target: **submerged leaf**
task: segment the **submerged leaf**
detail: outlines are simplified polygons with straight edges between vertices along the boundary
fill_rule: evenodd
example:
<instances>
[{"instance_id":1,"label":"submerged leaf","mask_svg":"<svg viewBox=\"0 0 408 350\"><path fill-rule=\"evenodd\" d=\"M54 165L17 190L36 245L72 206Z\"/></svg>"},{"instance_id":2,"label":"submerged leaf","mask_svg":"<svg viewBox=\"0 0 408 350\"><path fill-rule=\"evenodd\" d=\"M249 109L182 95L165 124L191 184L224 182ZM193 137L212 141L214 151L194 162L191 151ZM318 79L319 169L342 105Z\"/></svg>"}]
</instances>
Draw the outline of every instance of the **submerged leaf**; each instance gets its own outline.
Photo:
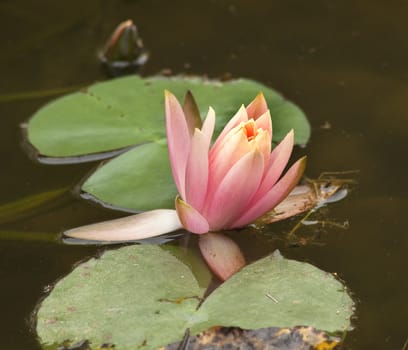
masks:
<instances>
[{"instance_id":1,"label":"submerged leaf","mask_svg":"<svg viewBox=\"0 0 408 350\"><path fill-rule=\"evenodd\" d=\"M0 94L0 103L4 103L16 101L22 100L21 101L33 99L38 99L67 93L75 91L83 87L82 85L76 85L74 86L60 87L52 89L46 90L40 90L28 91L18 92L6 94Z\"/></svg>"},{"instance_id":2,"label":"submerged leaf","mask_svg":"<svg viewBox=\"0 0 408 350\"><path fill-rule=\"evenodd\" d=\"M31 242L49 243L60 244L59 236L57 234L50 232L36 232L24 231L4 230L0 230L0 241L6 240L8 241Z\"/></svg>"},{"instance_id":3,"label":"submerged leaf","mask_svg":"<svg viewBox=\"0 0 408 350\"><path fill-rule=\"evenodd\" d=\"M55 205L55 201L62 199L63 195L67 193L68 189L66 188L61 188L36 194L19 199L13 202L7 203L0 206L0 223L4 223L14 221L18 219L32 215L45 208L50 204Z\"/></svg>"}]
</instances>

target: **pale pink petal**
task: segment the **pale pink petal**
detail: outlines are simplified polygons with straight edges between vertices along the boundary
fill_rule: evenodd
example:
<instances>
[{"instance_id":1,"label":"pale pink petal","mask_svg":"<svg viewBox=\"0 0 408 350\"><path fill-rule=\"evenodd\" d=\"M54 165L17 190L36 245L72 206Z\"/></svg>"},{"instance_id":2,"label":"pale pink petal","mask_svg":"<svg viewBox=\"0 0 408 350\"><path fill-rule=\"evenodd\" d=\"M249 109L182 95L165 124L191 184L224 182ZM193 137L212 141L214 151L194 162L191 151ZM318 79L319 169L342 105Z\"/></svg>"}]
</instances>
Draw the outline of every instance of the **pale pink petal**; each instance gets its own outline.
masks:
<instances>
[{"instance_id":1,"label":"pale pink petal","mask_svg":"<svg viewBox=\"0 0 408 350\"><path fill-rule=\"evenodd\" d=\"M275 185L275 186L260 199L249 206L247 210L230 226L234 228L242 227L252 222L267 212L271 210L286 198L299 181L304 171L306 164L306 156L297 161Z\"/></svg>"},{"instance_id":2,"label":"pale pink petal","mask_svg":"<svg viewBox=\"0 0 408 350\"><path fill-rule=\"evenodd\" d=\"M260 92L255 98L246 108L248 114L248 118L251 119L257 119L265 113L268 109L266 101L262 92Z\"/></svg>"},{"instance_id":3,"label":"pale pink petal","mask_svg":"<svg viewBox=\"0 0 408 350\"><path fill-rule=\"evenodd\" d=\"M191 137L193 136L195 128L201 129L202 125L202 123L200 113L196 102L190 90L188 90L185 96L185 98L183 106L183 110L185 117L188 129Z\"/></svg>"},{"instance_id":4,"label":"pale pink petal","mask_svg":"<svg viewBox=\"0 0 408 350\"><path fill-rule=\"evenodd\" d=\"M184 228L189 231L193 233L200 234L207 233L209 230L209 226L208 222L205 217L204 217L195 209L190 205L184 201L178 196L177 196L175 201L175 205L178 216Z\"/></svg>"},{"instance_id":5,"label":"pale pink petal","mask_svg":"<svg viewBox=\"0 0 408 350\"><path fill-rule=\"evenodd\" d=\"M256 148L263 154L264 158L264 164L266 167L268 163L269 165L269 161L271 153L271 140L270 135L267 131L263 130L260 130L255 138L251 141L249 143L252 149Z\"/></svg>"},{"instance_id":6,"label":"pale pink petal","mask_svg":"<svg viewBox=\"0 0 408 350\"><path fill-rule=\"evenodd\" d=\"M191 142L191 148L186 167L185 194L185 198L186 202L199 211L201 211L206 197L208 181L208 162L209 140L205 134L198 129L195 129L195 132Z\"/></svg>"},{"instance_id":7,"label":"pale pink petal","mask_svg":"<svg viewBox=\"0 0 408 350\"><path fill-rule=\"evenodd\" d=\"M288 162L292 152L294 140L294 134L292 129L279 144L279 145L274 148L269 159L263 180L258 190L256 195L254 197L253 201L257 201L267 192L268 192L280 177L286 166Z\"/></svg>"},{"instance_id":8,"label":"pale pink petal","mask_svg":"<svg viewBox=\"0 0 408 350\"><path fill-rule=\"evenodd\" d=\"M211 149L210 157L211 159L212 155L216 153L219 146L223 140L231 130L237 126L242 122L244 122L248 121L248 117L247 112L244 106L241 106L241 107L235 115L227 124L224 128L223 130L218 137Z\"/></svg>"},{"instance_id":9,"label":"pale pink petal","mask_svg":"<svg viewBox=\"0 0 408 350\"><path fill-rule=\"evenodd\" d=\"M237 220L237 215L241 212L241 208L246 206L249 202L260 184L263 172L263 156L259 151L255 150L250 152L240 159L229 171L216 190L209 206L205 208L206 212L205 214L212 230L228 229L233 222Z\"/></svg>"},{"instance_id":10,"label":"pale pink petal","mask_svg":"<svg viewBox=\"0 0 408 350\"><path fill-rule=\"evenodd\" d=\"M159 209L117 219L84 226L75 228L64 232L66 236L79 239L102 241L121 241L138 240L156 236L184 228L181 223L175 210Z\"/></svg>"},{"instance_id":11,"label":"pale pink petal","mask_svg":"<svg viewBox=\"0 0 408 350\"><path fill-rule=\"evenodd\" d=\"M272 121L269 110L266 112L257 119L255 121L256 128L258 129L260 128L267 131L268 132L270 137L270 142L272 139Z\"/></svg>"},{"instance_id":12,"label":"pale pink petal","mask_svg":"<svg viewBox=\"0 0 408 350\"><path fill-rule=\"evenodd\" d=\"M177 188L181 196L184 198L185 194L185 173L187 160L190 148L190 136L186 120L182 109L175 96L166 90L165 93L166 128L170 163L173 175Z\"/></svg>"},{"instance_id":13,"label":"pale pink petal","mask_svg":"<svg viewBox=\"0 0 408 350\"><path fill-rule=\"evenodd\" d=\"M241 129L236 133L228 135L223 144L219 149L219 152L216 153L212 159L210 157L210 162L209 169L210 167L209 190L211 192L218 187L220 183L227 173L235 163L245 155L251 151L251 148L247 140L245 133Z\"/></svg>"},{"instance_id":14,"label":"pale pink petal","mask_svg":"<svg viewBox=\"0 0 408 350\"><path fill-rule=\"evenodd\" d=\"M214 233L207 233L200 236L199 241L199 247L204 258L210 268L218 278L224 281L245 266L245 259L242 252L237 244L231 239L225 235Z\"/></svg>"},{"instance_id":15,"label":"pale pink petal","mask_svg":"<svg viewBox=\"0 0 408 350\"><path fill-rule=\"evenodd\" d=\"M215 123L215 111L210 106L207 115L207 116L204 122L201 130L206 137L207 137L209 144L210 144L212 136L214 131Z\"/></svg>"}]
</instances>

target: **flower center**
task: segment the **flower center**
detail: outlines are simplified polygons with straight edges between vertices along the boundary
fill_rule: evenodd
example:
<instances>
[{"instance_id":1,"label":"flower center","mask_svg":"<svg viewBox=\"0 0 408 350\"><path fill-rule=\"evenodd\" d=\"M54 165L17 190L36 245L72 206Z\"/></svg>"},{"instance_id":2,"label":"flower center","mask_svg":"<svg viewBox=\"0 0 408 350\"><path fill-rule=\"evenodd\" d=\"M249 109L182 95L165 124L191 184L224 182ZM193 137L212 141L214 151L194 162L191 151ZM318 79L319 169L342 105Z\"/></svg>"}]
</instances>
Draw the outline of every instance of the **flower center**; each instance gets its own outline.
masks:
<instances>
[{"instance_id":1,"label":"flower center","mask_svg":"<svg viewBox=\"0 0 408 350\"><path fill-rule=\"evenodd\" d=\"M253 119L250 119L250 120L242 125L242 129L244 132L246 136L248 141L251 141L257 136L257 132L255 122Z\"/></svg>"}]
</instances>

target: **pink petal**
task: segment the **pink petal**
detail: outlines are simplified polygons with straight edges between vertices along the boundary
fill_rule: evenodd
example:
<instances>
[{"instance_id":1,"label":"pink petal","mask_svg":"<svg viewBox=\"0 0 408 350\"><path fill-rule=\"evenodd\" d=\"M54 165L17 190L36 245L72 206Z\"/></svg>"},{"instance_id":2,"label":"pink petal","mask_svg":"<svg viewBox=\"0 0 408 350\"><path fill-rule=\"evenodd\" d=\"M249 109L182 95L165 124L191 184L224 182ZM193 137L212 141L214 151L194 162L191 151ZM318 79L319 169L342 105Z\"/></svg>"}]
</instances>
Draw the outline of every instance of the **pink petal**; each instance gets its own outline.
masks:
<instances>
[{"instance_id":1,"label":"pink petal","mask_svg":"<svg viewBox=\"0 0 408 350\"><path fill-rule=\"evenodd\" d=\"M288 162L292 152L294 140L294 134L292 129L279 144L279 145L274 148L269 159L269 163L266 170L265 175L259 188L253 200L254 202L259 200L264 194L270 190L279 178L284 170Z\"/></svg>"},{"instance_id":2,"label":"pink petal","mask_svg":"<svg viewBox=\"0 0 408 350\"><path fill-rule=\"evenodd\" d=\"M210 144L212 136L214 131L215 123L215 111L210 107L208 111L207 116L204 122L201 130L203 133L208 139L208 143Z\"/></svg>"},{"instance_id":3,"label":"pink petal","mask_svg":"<svg viewBox=\"0 0 408 350\"><path fill-rule=\"evenodd\" d=\"M269 163L269 161L271 153L271 140L270 135L267 131L263 130L260 130L254 140L249 142L250 145L257 148L263 155L264 159L264 165L270 164Z\"/></svg>"},{"instance_id":4,"label":"pink petal","mask_svg":"<svg viewBox=\"0 0 408 350\"><path fill-rule=\"evenodd\" d=\"M220 183L227 173L235 163L245 155L251 151L251 148L247 140L247 138L244 132L240 130L237 133L228 135L225 139L222 146L220 146L218 151L210 160L210 187L209 189L211 193L218 187Z\"/></svg>"},{"instance_id":5,"label":"pink petal","mask_svg":"<svg viewBox=\"0 0 408 350\"><path fill-rule=\"evenodd\" d=\"M209 232L209 225L206 219L195 209L187 203L177 196L175 201L175 205L177 213L182 224L185 229L193 233L200 234Z\"/></svg>"},{"instance_id":6,"label":"pink petal","mask_svg":"<svg viewBox=\"0 0 408 350\"><path fill-rule=\"evenodd\" d=\"M193 207L197 210L201 211L206 197L208 180L208 160L209 140L207 136L198 129L195 129L195 132L191 142L191 148L186 167L186 173L185 200Z\"/></svg>"},{"instance_id":7,"label":"pink petal","mask_svg":"<svg viewBox=\"0 0 408 350\"><path fill-rule=\"evenodd\" d=\"M219 146L223 140L229 132L231 130L242 122L244 122L248 121L248 117L247 112L244 106L241 106L241 107L235 115L227 124L222 131L215 142L211 150L210 158L211 158L213 154L218 152L217 150Z\"/></svg>"},{"instance_id":8,"label":"pink petal","mask_svg":"<svg viewBox=\"0 0 408 350\"><path fill-rule=\"evenodd\" d=\"M306 164L306 156L297 161L275 185L261 198L251 206L249 208L242 216L231 225L232 228L242 227L252 222L273 208L286 198L299 181L304 171Z\"/></svg>"},{"instance_id":9,"label":"pink petal","mask_svg":"<svg viewBox=\"0 0 408 350\"><path fill-rule=\"evenodd\" d=\"M250 152L240 159L229 171L216 190L213 198L206 210L206 215L211 230L230 229L230 224L237 220L237 216L242 210L248 204L258 187L262 177L264 164L262 155L259 151L255 150Z\"/></svg>"},{"instance_id":10,"label":"pink petal","mask_svg":"<svg viewBox=\"0 0 408 350\"><path fill-rule=\"evenodd\" d=\"M69 237L81 239L103 241L121 241L138 240L156 236L177 230L182 229L182 225L175 210L159 209L117 219L84 226L68 230L63 234Z\"/></svg>"},{"instance_id":11,"label":"pink petal","mask_svg":"<svg viewBox=\"0 0 408 350\"><path fill-rule=\"evenodd\" d=\"M262 128L260 129L266 130L269 134L271 140L270 141L272 140L272 121L271 116L269 110L266 112L257 119L256 120L255 122L257 129Z\"/></svg>"},{"instance_id":12,"label":"pink petal","mask_svg":"<svg viewBox=\"0 0 408 350\"><path fill-rule=\"evenodd\" d=\"M268 109L266 101L262 92L260 92L255 98L246 108L248 115L248 119L257 119L265 113Z\"/></svg>"},{"instance_id":13,"label":"pink petal","mask_svg":"<svg viewBox=\"0 0 408 350\"><path fill-rule=\"evenodd\" d=\"M170 162L174 180L181 196L185 199L185 177L186 165L190 147L190 136L187 123L182 109L175 96L166 90L165 93L166 127L168 146Z\"/></svg>"},{"instance_id":14,"label":"pink petal","mask_svg":"<svg viewBox=\"0 0 408 350\"><path fill-rule=\"evenodd\" d=\"M207 233L200 236L199 241L199 246L203 256L210 268L218 278L224 281L245 266L245 259L242 252L237 244L231 239L225 235L214 233Z\"/></svg>"}]
</instances>

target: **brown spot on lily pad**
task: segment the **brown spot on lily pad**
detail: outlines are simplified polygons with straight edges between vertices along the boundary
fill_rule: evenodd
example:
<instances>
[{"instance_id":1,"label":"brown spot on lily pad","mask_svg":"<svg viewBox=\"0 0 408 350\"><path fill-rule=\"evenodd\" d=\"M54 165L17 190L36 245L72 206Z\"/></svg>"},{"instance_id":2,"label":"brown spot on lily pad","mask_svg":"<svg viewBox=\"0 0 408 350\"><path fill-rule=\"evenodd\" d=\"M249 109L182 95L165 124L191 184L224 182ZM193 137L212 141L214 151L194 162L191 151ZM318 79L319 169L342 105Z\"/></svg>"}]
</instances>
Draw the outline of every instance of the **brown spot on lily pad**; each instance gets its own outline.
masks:
<instances>
[{"instance_id":1,"label":"brown spot on lily pad","mask_svg":"<svg viewBox=\"0 0 408 350\"><path fill-rule=\"evenodd\" d=\"M58 322L59 321L55 318L50 318L52 319L47 319L45 320L45 324L49 325L50 324L54 324Z\"/></svg>"}]
</instances>

